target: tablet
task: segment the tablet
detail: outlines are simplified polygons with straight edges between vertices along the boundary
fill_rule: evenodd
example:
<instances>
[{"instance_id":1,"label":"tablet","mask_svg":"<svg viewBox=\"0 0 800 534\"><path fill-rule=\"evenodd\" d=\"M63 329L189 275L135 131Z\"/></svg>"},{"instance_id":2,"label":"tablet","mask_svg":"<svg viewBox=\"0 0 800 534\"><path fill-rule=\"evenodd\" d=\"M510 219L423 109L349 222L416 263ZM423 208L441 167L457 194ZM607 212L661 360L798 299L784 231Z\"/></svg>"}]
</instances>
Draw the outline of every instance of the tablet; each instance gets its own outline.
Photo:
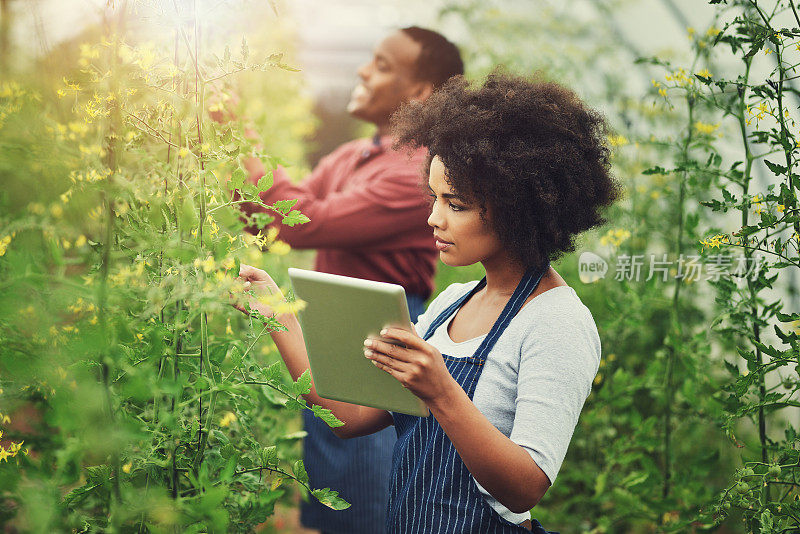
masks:
<instances>
[{"instance_id":1,"label":"tablet","mask_svg":"<svg viewBox=\"0 0 800 534\"><path fill-rule=\"evenodd\" d=\"M292 268L288 269L295 295L307 303L299 315L316 391L321 397L423 417L429 414L427 406L389 374L377 368L364 354L364 340L368 337L378 337L382 328L389 325L412 330L404 289L399 285Z\"/></svg>"}]
</instances>

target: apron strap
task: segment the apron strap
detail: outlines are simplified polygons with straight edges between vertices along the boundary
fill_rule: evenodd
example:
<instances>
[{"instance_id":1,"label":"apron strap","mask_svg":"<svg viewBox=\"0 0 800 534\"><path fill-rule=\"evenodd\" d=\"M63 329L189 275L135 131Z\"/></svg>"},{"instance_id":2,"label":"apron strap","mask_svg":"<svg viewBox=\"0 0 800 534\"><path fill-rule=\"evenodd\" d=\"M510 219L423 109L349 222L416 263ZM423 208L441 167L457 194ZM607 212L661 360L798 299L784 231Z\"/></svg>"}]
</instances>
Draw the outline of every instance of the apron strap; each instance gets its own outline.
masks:
<instances>
[{"instance_id":1,"label":"apron strap","mask_svg":"<svg viewBox=\"0 0 800 534\"><path fill-rule=\"evenodd\" d=\"M440 326L453 314L461 307L461 305L486 285L486 278L484 277L471 291L460 298L441 312L431 324L423 337L423 339L427 341Z\"/></svg>"}]
</instances>

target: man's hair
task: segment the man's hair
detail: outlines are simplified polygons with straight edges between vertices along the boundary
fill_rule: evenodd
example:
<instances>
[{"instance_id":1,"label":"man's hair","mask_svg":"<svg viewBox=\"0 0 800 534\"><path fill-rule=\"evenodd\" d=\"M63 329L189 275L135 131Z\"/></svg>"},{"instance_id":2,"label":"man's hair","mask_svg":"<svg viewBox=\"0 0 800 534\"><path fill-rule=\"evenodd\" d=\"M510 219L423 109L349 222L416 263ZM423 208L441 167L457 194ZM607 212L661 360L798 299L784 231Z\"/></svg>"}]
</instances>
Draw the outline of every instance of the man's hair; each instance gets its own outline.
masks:
<instances>
[{"instance_id":1,"label":"man's hair","mask_svg":"<svg viewBox=\"0 0 800 534\"><path fill-rule=\"evenodd\" d=\"M405 104L393 117L393 134L399 145L423 146L429 149L428 172L432 156L438 156L446 169L446 180L454 193L480 206L483 217L511 253L527 267L539 266L575 249L575 237L580 233L605 223L600 212L621 196L621 186L612 176L606 139L609 127L600 113L587 107L574 92L556 83L528 79L495 71L482 85L474 86L461 76L453 78L420 105Z\"/></svg>"},{"instance_id":2,"label":"man's hair","mask_svg":"<svg viewBox=\"0 0 800 534\"><path fill-rule=\"evenodd\" d=\"M442 85L451 77L457 75L463 75L464 71L463 63L458 49L455 45L440 34L434 31L418 27L412 26L400 30L413 40L421 45L421 50L416 62L417 77L422 80L431 82L435 89Z\"/></svg>"}]
</instances>

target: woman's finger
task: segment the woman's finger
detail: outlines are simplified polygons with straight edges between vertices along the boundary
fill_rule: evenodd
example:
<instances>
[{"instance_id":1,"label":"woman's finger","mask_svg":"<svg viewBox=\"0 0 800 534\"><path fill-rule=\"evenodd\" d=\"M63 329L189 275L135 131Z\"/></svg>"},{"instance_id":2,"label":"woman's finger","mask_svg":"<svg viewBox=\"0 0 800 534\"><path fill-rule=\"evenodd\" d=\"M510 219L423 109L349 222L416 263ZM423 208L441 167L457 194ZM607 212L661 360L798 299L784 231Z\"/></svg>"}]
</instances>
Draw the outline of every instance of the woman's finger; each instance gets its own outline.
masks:
<instances>
[{"instance_id":1,"label":"woman's finger","mask_svg":"<svg viewBox=\"0 0 800 534\"><path fill-rule=\"evenodd\" d=\"M364 343L365 347L376 353L382 354L399 361L407 362L411 362L411 357L406 348L376 339L368 338Z\"/></svg>"},{"instance_id":2,"label":"woman's finger","mask_svg":"<svg viewBox=\"0 0 800 534\"><path fill-rule=\"evenodd\" d=\"M365 357L371 360L378 368L388 372L394 376L394 374L402 371L401 367L404 363L402 361L372 350L373 349L365 348Z\"/></svg>"},{"instance_id":3,"label":"woman's finger","mask_svg":"<svg viewBox=\"0 0 800 534\"><path fill-rule=\"evenodd\" d=\"M422 350L427 343L414 332L396 327L386 327L380 331L381 338L395 340L401 343L410 349Z\"/></svg>"}]
</instances>

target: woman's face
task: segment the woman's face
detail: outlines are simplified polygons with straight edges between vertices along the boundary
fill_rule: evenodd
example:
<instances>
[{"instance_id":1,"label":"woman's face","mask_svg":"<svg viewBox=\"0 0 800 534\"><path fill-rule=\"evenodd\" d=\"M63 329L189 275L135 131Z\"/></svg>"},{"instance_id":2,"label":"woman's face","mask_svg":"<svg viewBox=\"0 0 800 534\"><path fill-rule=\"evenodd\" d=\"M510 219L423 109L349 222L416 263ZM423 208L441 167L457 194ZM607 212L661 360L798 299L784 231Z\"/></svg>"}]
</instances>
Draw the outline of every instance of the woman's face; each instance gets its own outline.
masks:
<instances>
[{"instance_id":1,"label":"woman's face","mask_svg":"<svg viewBox=\"0 0 800 534\"><path fill-rule=\"evenodd\" d=\"M474 202L470 203L454 194L446 180L446 169L438 156L434 156L431 163L428 183L432 200L432 210L427 223L432 227L441 260L446 264L452 266L463 266L486 261L504 253L503 246L494 232L481 217L481 207Z\"/></svg>"}]
</instances>

